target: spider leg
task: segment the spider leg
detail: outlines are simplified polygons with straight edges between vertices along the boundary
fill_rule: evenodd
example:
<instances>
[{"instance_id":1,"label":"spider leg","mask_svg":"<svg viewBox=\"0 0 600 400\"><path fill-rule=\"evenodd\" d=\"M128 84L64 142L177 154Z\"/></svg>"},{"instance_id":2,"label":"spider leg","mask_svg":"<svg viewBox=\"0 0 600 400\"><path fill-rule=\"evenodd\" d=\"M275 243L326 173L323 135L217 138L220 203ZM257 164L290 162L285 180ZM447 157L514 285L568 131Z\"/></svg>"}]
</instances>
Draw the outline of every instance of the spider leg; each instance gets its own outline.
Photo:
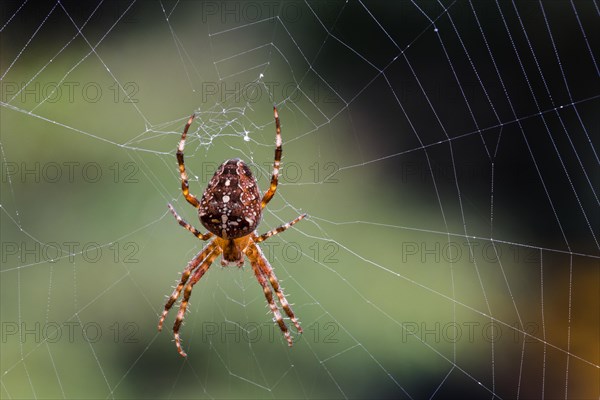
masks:
<instances>
[{"instance_id":1,"label":"spider leg","mask_svg":"<svg viewBox=\"0 0 600 400\"><path fill-rule=\"evenodd\" d=\"M259 282L263 288L265 296L278 324L290 346L292 346L292 341L287 327L285 324L277 306L273 300L272 292L267 283L267 277L279 299L280 304L288 316L292 321L296 327L299 333L302 333L302 329L283 293L279 285L279 283L270 265L259 247L250 242L248 252L246 253L251 262L252 267Z\"/></svg>"},{"instance_id":2,"label":"spider leg","mask_svg":"<svg viewBox=\"0 0 600 400\"><path fill-rule=\"evenodd\" d=\"M292 340L289 332L287 327L275 302L274 303L272 292L268 285L267 280L261 270L256 261L251 260L251 264L257 279L259 283L262 287L269 306L284 336L287 341L289 346L292 346Z\"/></svg>"},{"instance_id":3,"label":"spider leg","mask_svg":"<svg viewBox=\"0 0 600 400\"><path fill-rule=\"evenodd\" d=\"M282 154L282 144L280 123L278 115L277 109L274 105L274 114L276 129L276 145L273 170L270 187L263 197L261 201L261 209L264 209L274 195L276 191L278 183L278 178L280 165Z\"/></svg>"},{"instance_id":4,"label":"spider leg","mask_svg":"<svg viewBox=\"0 0 600 400\"><path fill-rule=\"evenodd\" d=\"M189 231L200 240L206 240L210 238L210 237L214 235L210 232L208 232L205 234L202 233L188 223L180 217L171 204L168 204L168 207L171 212L175 217L180 225Z\"/></svg>"},{"instance_id":5,"label":"spider leg","mask_svg":"<svg viewBox=\"0 0 600 400\"><path fill-rule=\"evenodd\" d=\"M287 223L269 231L262 235L254 238L252 239L257 243L259 243L265 240L274 235L284 231L301 220L307 216L307 214L302 214L290 222Z\"/></svg>"},{"instance_id":6,"label":"spider leg","mask_svg":"<svg viewBox=\"0 0 600 400\"><path fill-rule=\"evenodd\" d=\"M186 357L187 355L181 346L181 341L179 335L179 331L185 315L185 313L193 287L202 277L212 264L215 258L219 256L222 252L220 246L215 246L213 251L208 255L199 268L195 270L192 276L185 286L183 298L181 302L173 328L174 337L178 352L181 356Z\"/></svg>"},{"instance_id":7,"label":"spider leg","mask_svg":"<svg viewBox=\"0 0 600 400\"><path fill-rule=\"evenodd\" d=\"M294 324L298 332L301 333L303 332L298 320L295 316L280 286L277 278L272 267L258 246L253 243L249 245L254 247L258 250L258 254L257 263L259 267L265 276L267 276L273 288L279 299L281 305L287 315L291 320Z\"/></svg>"},{"instance_id":8,"label":"spider leg","mask_svg":"<svg viewBox=\"0 0 600 400\"><path fill-rule=\"evenodd\" d=\"M166 303L158 324L158 330L161 331L165 319L170 309L178 298L184 286L188 280L192 272L200 263L206 259L209 254L215 250L216 245L214 241L212 241L202 250L188 263L186 267L182 273L180 281L178 285L173 292Z\"/></svg>"},{"instance_id":9,"label":"spider leg","mask_svg":"<svg viewBox=\"0 0 600 400\"><path fill-rule=\"evenodd\" d=\"M187 201L196 208L199 208L199 201L193 194L189 193L189 188L188 177L185 169L184 160L184 154L183 154L186 138L187 133L190 126L192 122L195 117L195 114L192 114L189 119L186 125L182 134L180 142L177 150L176 155L179 167L182 185L182 192Z\"/></svg>"}]
</instances>

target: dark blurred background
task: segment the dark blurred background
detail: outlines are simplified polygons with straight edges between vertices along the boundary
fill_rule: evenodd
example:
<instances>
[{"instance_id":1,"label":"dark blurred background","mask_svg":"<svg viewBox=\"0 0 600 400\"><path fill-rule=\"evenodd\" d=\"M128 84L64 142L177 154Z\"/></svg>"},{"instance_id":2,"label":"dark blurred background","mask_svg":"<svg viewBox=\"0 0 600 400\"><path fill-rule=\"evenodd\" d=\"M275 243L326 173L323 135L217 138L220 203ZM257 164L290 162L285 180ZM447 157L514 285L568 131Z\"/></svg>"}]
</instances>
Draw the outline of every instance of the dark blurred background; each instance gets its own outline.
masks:
<instances>
[{"instance_id":1,"label":"dark blurred background","mask_svg":"<svg viewBox=\"0 0 600 400\"><path fill-rule=\"evenodd\" d=\"M598 8L592 1L417 1L235 1L61 2L4 1L0 6L1 311L0 393L2 398L184 398L432 398L599 398L600 278L598 150ZM249 267L222 269L218 260L195 287L182 333L187 360L177 354L170 330L176 310L172 310L162 334L156 331L157 318L183 267L204 246L178 225L165 206L170 202L187 221L200 228L195 210L182 198L175 156L176 145L190 113L197 113L185 149L191 192L199 196L220 162L237 156L249 162L263 190L268 187L274 146L273 104L278 105L284 143L283 169L278 190L258 229L262 233L307 212L310 217L262 245L305 331L288 349Z\"/></svg>"}]
</instances>

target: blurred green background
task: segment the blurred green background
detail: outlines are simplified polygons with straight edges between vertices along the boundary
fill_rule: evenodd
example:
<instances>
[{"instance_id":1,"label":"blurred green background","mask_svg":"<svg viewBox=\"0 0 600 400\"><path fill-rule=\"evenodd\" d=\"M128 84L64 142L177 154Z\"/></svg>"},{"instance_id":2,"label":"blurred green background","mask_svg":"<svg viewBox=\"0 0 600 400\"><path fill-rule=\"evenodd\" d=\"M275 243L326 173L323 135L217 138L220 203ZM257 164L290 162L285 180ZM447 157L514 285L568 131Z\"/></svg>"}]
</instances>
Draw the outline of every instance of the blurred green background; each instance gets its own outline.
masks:
<instances>
[{"instance_id":1,"label":"blurred green background","mask_svg":"<svg viewBox=\"0 0 600 400\"><path fill-rule=\"evenodd\" d=\"M587 138L597 132L598 80L582 33L591 30L586 4L578 4L581 28L570 6L554 2L544 8L563 61L569 93L565 89L538 3L519 6L524 30L511 7L489 5L447 2L141 2L39 3L12 1L2 3L1 72L1 323L1 398L401 398L446 397L597 398L599 394L599 278L597 157ZM262 189L268 188L274 145L273 103L279 107L284 145L283 169L278 190L258 229L262 233L307 212L310 217L262 245L305 331L289 349L275 325L250 266L221 268L218 260L194 289L181 335L189 358L181 359L172 340L173 309L161 334L156 331L157 318L183 267L204 246L175 222L165 206L169 201L186 220L200 228L194 209L182 198L174 150L190 113L198 113L190 131L185 152L192 193L200 196L215 169L225 159L239 157L250 163ZM533 88L527 86L502 22L505 17ZM541 79L522 32L530 32L545 79ZM481 25L500 69L492 63L477 22Z\"/></svg>"}]
</instances>

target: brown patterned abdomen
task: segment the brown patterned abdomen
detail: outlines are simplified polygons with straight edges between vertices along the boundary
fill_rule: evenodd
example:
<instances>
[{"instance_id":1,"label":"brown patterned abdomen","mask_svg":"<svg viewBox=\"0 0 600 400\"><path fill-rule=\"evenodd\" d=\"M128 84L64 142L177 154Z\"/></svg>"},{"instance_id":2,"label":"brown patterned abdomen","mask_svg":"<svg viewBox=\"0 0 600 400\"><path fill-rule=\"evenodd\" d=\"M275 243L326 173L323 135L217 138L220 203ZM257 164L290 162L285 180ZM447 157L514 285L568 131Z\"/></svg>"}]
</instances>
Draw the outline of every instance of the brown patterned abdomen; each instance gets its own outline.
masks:
<instances>
[{"instance_id":1,"label":"brown patterned abdomen","mask_svg":"<svg viewBox=\"0 0 600 400\"><path fill-rule=\"evenodd\" d=\"M236 158L225 161L218 169L210 181L200 201L199 216L201 222L207 230L224 239L232 239L241 237L249 234L255 230L261 218L261 197L256 180L247 165L241 160Z\"/></svg>"}]
</instances>

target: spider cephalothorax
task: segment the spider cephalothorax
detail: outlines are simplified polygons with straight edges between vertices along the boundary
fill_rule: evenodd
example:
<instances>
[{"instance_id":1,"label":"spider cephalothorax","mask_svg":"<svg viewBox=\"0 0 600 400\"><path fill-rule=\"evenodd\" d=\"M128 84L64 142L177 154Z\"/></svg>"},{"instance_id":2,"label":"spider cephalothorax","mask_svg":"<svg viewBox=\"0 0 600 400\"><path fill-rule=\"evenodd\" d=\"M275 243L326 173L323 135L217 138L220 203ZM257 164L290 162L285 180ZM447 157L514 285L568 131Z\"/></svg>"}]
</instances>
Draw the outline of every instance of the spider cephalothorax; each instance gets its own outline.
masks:
<instances>
[{"instance_id":1,"label":"spider cephalothorax","mask_svg":"<svg viewBox=\"0 0 600 400\"><path fill-rule=\"evenodd\" d=\"M302 334L302 329L283 293L271 266L257 244L288 228L304 218L306 214L301 215L292 221L259 236L255 230L261 219L262 211L274 195L277 187L282 150L281 131L277 110L274 106L274 114L276 129L276 145L273 172L269 189L261 198L256 180L247 165L241 159L231 159L224 162L215 173L208 185L200 201L189 191L188 178L185 169L183 153L187 132L195 116L190 117L185 127L176 153L181 177L183 195L188 202L197 208L201 223L209 232L204 234L183 220L169 203L169 207L179 224L203 241L215 236L188 264L183 272L179 283L165 305L157 327L160 331L168 312L184 289L184 293L173 329L177 349L182 356L187 356L181 346L179 332L193 287L201 278L218 256L222 255L221 265L226 266L232 264L241 267L244 262L244 254L249 260L255 275L264 292L268 304L289 345L292 346L292 340L278 307L273 298L274 290L282 308L294 324L298 332Z\"/></svg>"}]
</instances>

